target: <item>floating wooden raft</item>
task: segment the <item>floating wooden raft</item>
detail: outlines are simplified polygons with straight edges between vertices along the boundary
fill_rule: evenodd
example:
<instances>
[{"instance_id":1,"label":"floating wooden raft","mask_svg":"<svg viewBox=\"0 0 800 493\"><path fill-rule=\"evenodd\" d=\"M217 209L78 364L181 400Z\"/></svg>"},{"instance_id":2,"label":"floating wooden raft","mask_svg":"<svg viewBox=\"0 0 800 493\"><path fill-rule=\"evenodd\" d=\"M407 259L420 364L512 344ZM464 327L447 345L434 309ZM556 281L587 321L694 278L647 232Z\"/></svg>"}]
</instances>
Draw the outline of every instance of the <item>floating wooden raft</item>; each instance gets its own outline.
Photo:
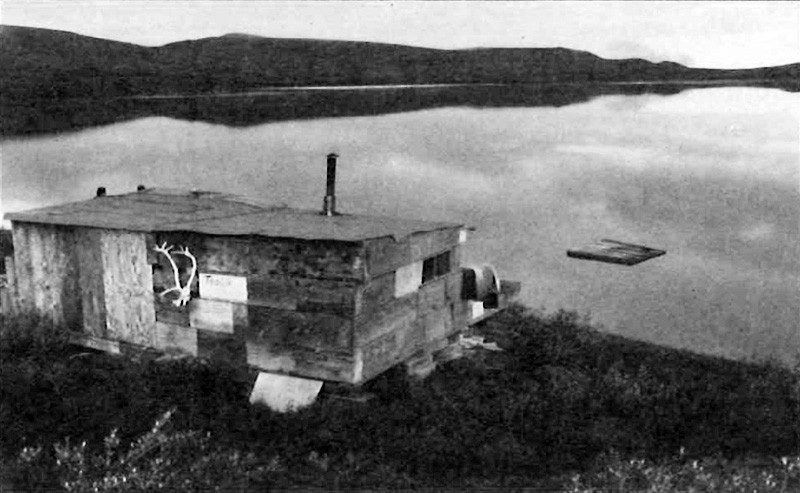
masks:
<instances>
[{"instance_id":1,"label":"floating wooden raft","mask_svg":"<svg viewBox=\"0 0 800 493\"><path fill-rule=\"evenodd\" d=\"M575 249L568 250L567 255L572 258L601 261L602 262L626 265L634 265L659 256L664 255L666 251L651 248L639 245L625 243L607 239L603 239L595 243Z\"/></svg>"}]
</instances>

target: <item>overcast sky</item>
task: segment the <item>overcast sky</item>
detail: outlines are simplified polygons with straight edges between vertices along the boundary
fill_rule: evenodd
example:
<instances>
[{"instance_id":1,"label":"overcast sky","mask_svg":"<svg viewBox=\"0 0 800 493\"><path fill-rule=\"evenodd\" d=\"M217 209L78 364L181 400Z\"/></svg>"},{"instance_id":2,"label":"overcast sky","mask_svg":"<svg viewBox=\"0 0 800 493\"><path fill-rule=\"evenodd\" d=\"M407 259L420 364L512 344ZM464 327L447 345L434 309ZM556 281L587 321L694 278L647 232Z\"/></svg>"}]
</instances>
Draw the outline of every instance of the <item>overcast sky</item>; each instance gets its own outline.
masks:
<instances>
[{"instance_id":1,"label":"overcast sky","mask_svg":"<svg viewBox=\"0 0 800 493\"><path fill-rule=\"evenodd\" d=\"M31 26L71 31L93 36L150 45L238 32L275 37L294 37L374 41L440 48L502 47L565 47L584 50L609 58L640 57L655 61L670 60L697 67L738 68L786 64L800 61L800 2L734 2L720 1L698 2L629 1L617 2L522 1L508 2L399 1L365 2L312 1L296 2L274 1L160 1L72 1L0 0L0 20L3 24Z\"/></svg>"}]
</instances>

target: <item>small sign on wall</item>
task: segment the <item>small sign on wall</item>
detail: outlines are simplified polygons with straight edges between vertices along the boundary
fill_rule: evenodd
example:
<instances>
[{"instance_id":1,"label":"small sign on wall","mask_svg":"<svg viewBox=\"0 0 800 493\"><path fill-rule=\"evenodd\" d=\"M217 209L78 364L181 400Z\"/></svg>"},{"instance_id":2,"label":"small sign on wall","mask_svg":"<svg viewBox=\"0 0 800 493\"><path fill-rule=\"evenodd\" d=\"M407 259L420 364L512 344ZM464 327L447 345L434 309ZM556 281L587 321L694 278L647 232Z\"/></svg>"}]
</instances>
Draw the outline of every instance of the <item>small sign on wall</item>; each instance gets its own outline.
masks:
<instances>
[{"instance_id":1,"label":"small sign on wall","mask_svg":"<svg viewBox=\"0 0 800 493\"><path fill-rule=\"evenodd\" d=\"M201 273L199 277L199 289L200 297L232 301L247 301L248 297L246 277L220 274L209 274Z\"/></svg>"}]
</instances>

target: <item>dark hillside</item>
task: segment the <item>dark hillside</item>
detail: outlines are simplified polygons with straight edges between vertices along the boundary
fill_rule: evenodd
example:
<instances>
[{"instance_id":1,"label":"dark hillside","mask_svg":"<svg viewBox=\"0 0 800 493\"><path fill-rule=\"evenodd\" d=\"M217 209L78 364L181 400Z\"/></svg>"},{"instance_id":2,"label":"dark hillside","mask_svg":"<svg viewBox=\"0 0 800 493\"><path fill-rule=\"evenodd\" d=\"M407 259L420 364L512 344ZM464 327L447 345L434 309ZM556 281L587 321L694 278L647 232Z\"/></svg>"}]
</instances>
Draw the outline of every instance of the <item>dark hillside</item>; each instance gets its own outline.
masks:
<instances>
[{"instance_id":1,"label":"dark hillside","mask_svg":"<svg viewBox=\"0 0 800 493\"><path fill-rule=\"evenodd\" d=\"M156 74L159 70L152 60L152 50L137 45L84 36L68 32L0 25L0 94L4 97L31 98L61 98L85 95L128 93L131 89L129 79Z\"/></svg>"},{"instance_id":2,"label":"dark hillside","mask_svg":"<svg viewBox=\"0 0 800 493\"><path fill-rule=\"evenodd\" d=\"M239 34L179 42L152 48L83 36L71 33L26 27L2 26L0 32L0 90L4 100L14 99L86 97L114 97L136 95L233 92L269 86L440 84L512 84L694 81L750 81L798 88L797 65L735 71L695 69L669 62L653 63L641 59L607 60L586 52L560 48L489 48L458 50L442 50L366 42L266 38Z\"/></svg>"}]
</instances>

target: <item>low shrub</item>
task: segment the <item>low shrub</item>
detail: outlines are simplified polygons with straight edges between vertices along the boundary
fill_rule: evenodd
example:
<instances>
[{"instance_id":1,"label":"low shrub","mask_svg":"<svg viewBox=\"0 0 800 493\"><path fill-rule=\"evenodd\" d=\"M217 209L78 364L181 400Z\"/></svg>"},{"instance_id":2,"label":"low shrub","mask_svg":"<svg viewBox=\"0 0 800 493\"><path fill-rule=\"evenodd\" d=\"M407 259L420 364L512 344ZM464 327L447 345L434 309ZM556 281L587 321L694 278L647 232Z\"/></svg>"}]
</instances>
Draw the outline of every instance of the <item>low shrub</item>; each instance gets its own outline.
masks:
<instances>
[{"instance_id":1,"label":"low shrub","mask_svg":"<svg viewBox=\"0 0 800 493\"><path fill-rule=\"evenodd\" d=\"M204 484L225 484L235 489L263 483L277 487L408 488L454 486L530 486L596 488L600 485L620 485L608 468L633 477L628 484L654 485L668 477L673 486L691 472L701 482L685 460L674 459L676 451L685 446L708 469L726 477L732 468L712 469L709 457L729 465L742 456L795 457L798 453L799 381L791 371L775 366L737 363L654 346L600 333L589 326L587 320L564 311L546 315L515 306L475 330L504 347L504 352L481 351L442 366L423 382L406 381L400 372L391 372L366 385L379 396L363 404L321 397L314 405L291 414L278 414L248 403L249 388L235 369L189 360L164 361L136 360L68 349L48 331L36 336L20 334L18 328L0 333L0 382L0 455L12 459L15 480L34 489L37 485L79 488L122 488L129 484L202 489ZM566 484L560 479L575 473L579 482ZM192 470L191 462L205 464L202 471Z\"/></svg>"}]
</instances>

